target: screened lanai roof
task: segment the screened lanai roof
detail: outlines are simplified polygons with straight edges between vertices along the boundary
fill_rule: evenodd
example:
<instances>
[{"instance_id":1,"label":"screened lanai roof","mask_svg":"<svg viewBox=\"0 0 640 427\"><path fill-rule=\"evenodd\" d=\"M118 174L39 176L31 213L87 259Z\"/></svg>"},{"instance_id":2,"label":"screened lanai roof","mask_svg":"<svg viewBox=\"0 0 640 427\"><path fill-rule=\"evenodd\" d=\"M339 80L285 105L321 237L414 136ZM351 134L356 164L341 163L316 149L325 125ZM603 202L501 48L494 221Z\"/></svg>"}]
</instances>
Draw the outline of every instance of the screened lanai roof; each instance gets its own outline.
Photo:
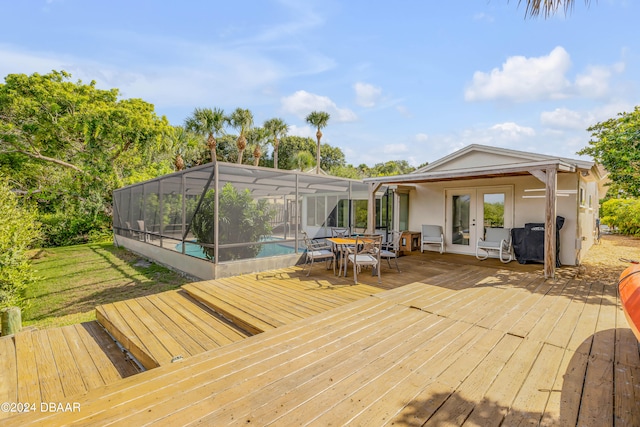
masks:
<instances>
[{"instance_id":1,"label":"screened lanai roof","mask_svg":"<svg viewBox=\"0 0 640 427\"><path fill-rule=\"evenodd\" d=\"M239 189L248 189L254 197L269 197L295 194L297 185L299 195L333 192L340 193L348 193L351 186L351 191L367 191L367 187L362 181L350 179L285 170L217 162L219 186L229 183ZM212 187L215 179L214 164L210 163L161 177L135 185L152 185L162 183L162 193L181 192L183 179L186 195L192 195L201 194L207 184Z\"/></svg>"}]
</instances>

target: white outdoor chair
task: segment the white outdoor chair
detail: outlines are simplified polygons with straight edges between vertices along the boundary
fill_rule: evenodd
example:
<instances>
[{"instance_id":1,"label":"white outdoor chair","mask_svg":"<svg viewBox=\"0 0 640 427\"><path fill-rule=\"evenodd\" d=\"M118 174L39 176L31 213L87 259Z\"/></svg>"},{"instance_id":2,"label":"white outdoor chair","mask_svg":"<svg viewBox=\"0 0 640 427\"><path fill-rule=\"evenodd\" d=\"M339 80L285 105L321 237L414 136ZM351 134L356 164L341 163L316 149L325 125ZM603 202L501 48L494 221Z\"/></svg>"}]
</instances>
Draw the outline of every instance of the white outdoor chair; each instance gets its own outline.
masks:
<instances>
[{"instance_id":1,"label":"white outdoor chair","mask_svg":"<svg viewBox=\"0 0 640 427\"><path fill-rule=\"evenodd\" d=\"M380 263L382 235L366 235L364 236L357 236L353 251L354 252L348 254L347 260L353 264L354 280L355 284L357 284L357 275L363 266L369 266L377 272L378 279L378 283L381 283L380 268Z\"/></svg>"},{"instance_id":2,"label":"white outdoor chair","mask_svg":"<svg viewBox=\"0 0 640 427\"><path fill-rule=\"evenodd\" d=\"M444 237L442 227L438 225L428 225L422 224L421 248L421 252L425 251L424 250L425 246L431 245L435 245L439 246L439 252L441 255L444 251Z\"/></svg>"},{"instance_id":3,"label":"white outdoor chair","mask_svg":"<svg viewBox=\"0 0 640 427\"><path fill-rule=\"evenodd\" d=\"M334 251L332 250L332 246L314 239L310 239L306 232L302 231L305 244L307 248L305 266L310 263L309 270L306 275L309 276L310 272L315 261L319 261L332 262L334 274L335 276L335 268L336 260Z\"/></svg>"},{"instance_id":4,"label":"white outdoor chair","mask_svg":"<svg viewBox=\"0 0 640 427\"><path fill-rule=\"evenodd\" d=\"M513 254L510 229L506 228L487 228L485 234L484 238L479 238L476 247L476 258L483 260L488 258L491 251L497 252L501 262L506 263L510 262L513 258Z\"/></svg>"},{"instance_id":5,"label":"white outdoor chair","mask_svg":"<svg viewBox=\"0 0 640 427\"><path fill-rule=\"evenodd\" d=\"M390 260L394 258L396 268L400 273L398 262L397 260L399 256L400 252L400 240L403 232L397 231L390 231L390 241L386 243L382 244L381 259L386 259L390 268L391 268Z\"/></svg>"}]
</instances>

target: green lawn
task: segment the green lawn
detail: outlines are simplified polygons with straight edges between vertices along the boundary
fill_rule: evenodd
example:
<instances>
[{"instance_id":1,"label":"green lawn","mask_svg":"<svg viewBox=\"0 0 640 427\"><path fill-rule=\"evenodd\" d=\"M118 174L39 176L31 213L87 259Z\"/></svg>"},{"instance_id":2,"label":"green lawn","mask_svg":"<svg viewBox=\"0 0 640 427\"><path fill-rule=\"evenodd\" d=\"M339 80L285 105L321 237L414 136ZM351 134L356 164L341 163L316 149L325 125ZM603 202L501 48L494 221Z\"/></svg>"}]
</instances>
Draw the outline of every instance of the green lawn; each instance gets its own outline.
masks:
<instances>
[{"instance_id":1,"label":"green lawn","mask_svg":"<svg viewBox=\"0 0 640 427\"><path fill-rule=\"evenodd\" d=\"M28 292L29 306L22 312L23 326L34 326L41 328L60 326L83 322L95 319L95 307L102 304L143 296L177 288L189 280L168 269L151 263L121 248L114 247L113 243L99 243L41 250L34 252L32 264L38 279Z\"/></svg>"}]
</instances>

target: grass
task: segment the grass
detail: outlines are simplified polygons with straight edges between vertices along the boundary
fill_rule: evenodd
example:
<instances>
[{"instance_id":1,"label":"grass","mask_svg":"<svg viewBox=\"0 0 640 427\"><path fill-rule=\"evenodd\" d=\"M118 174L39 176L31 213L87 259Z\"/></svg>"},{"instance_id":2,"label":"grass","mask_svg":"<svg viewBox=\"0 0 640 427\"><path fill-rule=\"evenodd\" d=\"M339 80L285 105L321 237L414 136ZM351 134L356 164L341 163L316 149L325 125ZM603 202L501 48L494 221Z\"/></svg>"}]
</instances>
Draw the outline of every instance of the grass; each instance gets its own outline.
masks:
<instances>
[{"instance_id":1,"label":"grass","mask_svg":"<svg viewBox=\"0 0 640 427\"><path fill-rule=\"evenodd\" d=\"M40 328L55 327L95 320L95 307L99 305L161 292L177 288L190 281L169 269L149 262L124 249L115 247L112 243L98 243L40 250L33 253L32 264L38 279L28 292L29 306L22 312L23 326L34 326Z\"/></svg>"}]
</instances>

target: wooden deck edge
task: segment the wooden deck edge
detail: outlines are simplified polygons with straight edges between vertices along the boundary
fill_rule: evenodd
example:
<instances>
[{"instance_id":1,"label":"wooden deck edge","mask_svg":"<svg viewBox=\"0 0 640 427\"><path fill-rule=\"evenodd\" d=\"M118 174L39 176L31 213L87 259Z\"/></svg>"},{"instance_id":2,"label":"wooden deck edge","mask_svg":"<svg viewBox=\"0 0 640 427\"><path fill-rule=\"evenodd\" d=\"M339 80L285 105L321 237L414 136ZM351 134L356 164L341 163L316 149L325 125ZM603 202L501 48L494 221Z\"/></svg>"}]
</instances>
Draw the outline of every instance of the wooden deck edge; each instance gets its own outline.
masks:
<instances>
[{"instance_id":1,"label":"wooden deck edge","mask_svg":"<svg viewBox=\"0 0 640 427\"><path fill-rule=\"evenodd\" d=\"M96 321L105 328L120 344L124 348L137 360L143 365L145 369L152 369L161 365L150 355L143 349L134 343L121 331L118 328L114 323L110 321L101 309L101 305L96 308Z\"/></svg>"},{"instance_id":2,"label":"wooden deck edge","mask_svg":"<svg viewBox=\"0 0 640 427\"><path fill-rule=\"evenodd\" d=\"M258 334L264 332L266 328L255 325L260 321L256 318L256 322L252 322L241 315L231 306L227 308L220 304L215 304L210 296L201 290L187 285L183 285L182 288L190 297L203 304L231 321L233 324L252 335Z\"/></svg>"}]
</instances>

